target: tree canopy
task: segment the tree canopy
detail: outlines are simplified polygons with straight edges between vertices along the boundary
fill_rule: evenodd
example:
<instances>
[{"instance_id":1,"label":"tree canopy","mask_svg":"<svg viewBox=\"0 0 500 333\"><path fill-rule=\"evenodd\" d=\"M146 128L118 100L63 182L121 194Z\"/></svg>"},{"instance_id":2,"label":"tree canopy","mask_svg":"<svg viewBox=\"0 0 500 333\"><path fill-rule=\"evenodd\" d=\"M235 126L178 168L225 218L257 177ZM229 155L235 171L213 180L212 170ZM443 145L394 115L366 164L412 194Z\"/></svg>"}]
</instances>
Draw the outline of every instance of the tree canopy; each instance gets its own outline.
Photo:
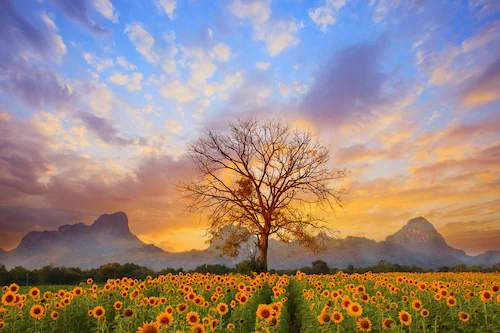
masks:
<instances>
[{"instance_id":1,"label":"tree canopy","mask_svg":"<svg viewBox=\"0 0 500 333\"><path fill-rule=\"evenodd\" d=\"M334 210L335 206L343 207L342 196L345 192L344 188L338 186L337 182L345 177L348 171L344 169L333 169L331 165L331 154L328 148L316 139L314 134L309 130L301 130L277 118L260 120L254 117L249 117L230 122L225 130L215 130L209 129L196 141L189 146L188 153L196 167L197 177L179 183L178 188L190 202L186 209L190 212L200 211L207 213L209 241L223 237L222 254L234 257L238 255L241 243L246 242L252 235L256 237L256 245L259 251L259 261L263 269L267 269L267 257L269 238L272 234L280 240L286 242L296 241L306 249L318 252L322 246L315 235L320 232L333 232L326 220L317 210Z\"/></svg>"}]
</instances>

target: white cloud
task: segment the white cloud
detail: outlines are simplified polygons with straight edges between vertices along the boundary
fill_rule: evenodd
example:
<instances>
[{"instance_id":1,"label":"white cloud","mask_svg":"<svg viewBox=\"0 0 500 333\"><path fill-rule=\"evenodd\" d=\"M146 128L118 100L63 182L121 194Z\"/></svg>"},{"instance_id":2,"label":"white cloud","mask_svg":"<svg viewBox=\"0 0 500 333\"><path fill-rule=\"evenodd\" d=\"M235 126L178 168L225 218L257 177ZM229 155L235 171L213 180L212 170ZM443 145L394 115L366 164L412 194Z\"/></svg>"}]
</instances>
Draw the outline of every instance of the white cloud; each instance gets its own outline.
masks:
<instances>
[{"instance_id":1,"label":"white cloud","mask_svg":"<svg viewBox=\"0 0 500 333\"><path fill-rule=\"evenodd\" d=\"M336 23L336 18L340 9L345 5L345 0L326 0L323 5L314 9L309 9L308 13L313 22L318 26L319 26L321 31L324 32L327 30L328 26Z\"/></svg>"},{"instance_id":2,"label":"white cloud","mask_svg":"<svg viewBox=\"0 0 500 333\"><path fill-rule=\"evenodd\" d=\"M299 64L295 64L292 68L296 71L300 69L300 65Z\"/></svg>"},{"instance_id":3,"label":"white cloud","mask_svg":"<svg viewBox=\"0 0 500 333\"><path fill-rule=\"evenodd\" d=\"M125 57L121 56L119 58L118 56L116 60L119 65L126 70L135 70L138 68L133 64L131 64L126 61Z\"/></svg>"},{"instance_id":4,"label":"white cloud","mask_svg":"<svg viewBox=\"0 0 500 333\"><path fill-rule=\"evenodd\" d=\"M226 92L231 89L240 87L244 81L243 73L238 72L233 74L229 74L225 76L223 83L217 83L209 84L205 85L204 90L204 94L207 98L218 94L222 94Z\"/></svg>"},{"instance_id":5,"label":"white cloud","mask_svg":"<svg viewBox=\"0 0 500 333\"><path fill-rule=\"evenodd\" d=\"M224 62L229 60L231 53L231 51L228 45L223 43L219 43L213 48L213 52L216 60Z\"/></svg>"},{"instance_id":6,"label":"white cloud","mask_svg":"<svg viewBox=\"0 0 500 333\"><path fill-rule=\"evenodd\" d=\"M125 32L126 32L129 38L135 46L137 51L143 55L149 62L159 66L168 74L175 74L177 71L177 65L174 58L178 53L178 48L173 44L175 40L175 34L172 30L170 33L163 35L164 41L171 44L166 47L158 46L155 43L155 39L149 32L144 29L140 23L136 22L126 26Z\"/></svg>"},{"instance_id":7,"label":"white cloud","mask_svg":"<svg viewBox=\"0 0 500 333\"><path fill-rule=\"evenodd\" d=\"M164 124L165 128L174 133L176 133L182 130L182 126L179 121L178 121L174 119L167 119Z\"/></svg>"},{"instance_id":8,"label":"white cloud","mask_svg":"<svg viewBox=\"0 0 500 333\"><path fill-rule=\"evenodd\" d=\"M234 0L229 7L231 11L236 17L240 19L249 18L254 25L257 25L266 23L270 17L271 13L270 4L270 0L259 1L245 2L238 0Z\"/></svg>"},{"instance_id":9,"label":"white cloud","mask_svg":"<svg viewBox=\"0 0 500 333\"><path fill-rule=\"evenodd\" d=\"M154 2L157 8L162 14L166 14L169 18L171 20L175 19L174 18L174 11L176 7L176 0L154 0Z\"/></svg>"},{"instance_id":10,"label":"white cloud","mask_svg":"<svg viewBox=\"0 0 500 333\"><path fill-rule=\"evenodd\" d=\"M164 85L161 89L162 95L165 99L170 99L175 100L178 102L185 102L193 100L197 97L196 91L188 85L184 84L177 80Z\"/></svg>"},{"instance_id":11,"label":"white cloud","mask_svg":"<svg viewBox=\"0 0 500 333\"><path fill-rule=\"evenodd\" d=\"M151 100L153 96L151 95L153 94L145 94L144 97L149 100Z\"/></svg>"},{"instance_id":12,"label":"white cloud","mask_svg":"<svg viewBox=\"0 0 500 333\"><path fill-rule=\"evenodd\" d=\"M129 38L135 46L137 51L145 57L149 62L154 63L158 61L159 55L153 50L153 46L155 43L154 37L145 30L140 23L133 23L126 26L125 32Z\"/></svg>"},{"instance_id":13,"label":"white cloud","mask_svg":"<svg viewBox=\"0 0 500 333\"><path fill-rule=\"evenodd\" d=\"M176 73L177 69L177 65L175 60L173 59L167 59L162 63L161 67L165 73L169 74L173 74Z\"/></svg>"},{"instance_id":14,"label":"white cloud","mask_svg":"<svg viewBox=\"0 0 500 333\"><path fill-rule=\"evenodd\" d=\"M112 82L118 85L120 85L124 86L130 91L136 91L141 90L141 83L143 76L141 73L133 72L130 76L124 75L119 72L116 72L108 79Z\"/></svg>"},{"instance_id":15,"label":"white cloud","mask_svg":"<svg viewBox=\"0 0 500 333\"><path fill-rule=\"evenodd\" d=\"M97 56L87 52L83 52L82 54L85 60L88 64L92 66L99 72L100 72L107 68L112 67L115 65L111 59L102 59Z\"/></svg>"},{"instance_id":16,"label":"white cloud","mask_svg":"<svg viewBox=\"0 0 500 333\"><path fill-rule=\"evenodd\" d=\"M272 24L270 28L266 29L258 29L256 36L258 40L264 41L269 54L273 57L277 56L280 53L287 48L298 45L300 43L300 39L296 35L300 29L304 27L303 22L298 22L294 20L290 20L288 21L278 21Z\"/></svg>"},{"instance_id":17,"label":"white cloud","mask_svg":"<svg viewBox=\"0 0 500 333\"><path fill-rule=\"evenodd\" d=\"M255 66L257 67L255 68L262 70L266 70L270 67L271 63L269 62L257 62Z\"/></svg>"},{"instance_id":18,"label":"white cloud","mask_svg":"<svg viewBox=\"0 0 500 333\"><path fill-rule=\"evenodd\" d=\"M289 95L294 95L298 97L299 97L303 95L307 92L308 86L304 83L298 80L294 80L287 84L286 84L279 82L278 85L278 89L281 94L285 97Z\"/></svg>"},{"instance_id":19,"label":"white cloud","mask_svg":"<svg viewBox=\"0 0 500 333\"><path fill-rule=\"evenodd\" d=\"M40 15L45 24L49 27L51 31L50 36L50 40L53 45L53 49L55 53L56 62L60 62L67 53L67 48L63 41L61 36L56 33L59 29L56 25L54 21L55 15L52 13L48 15L45 11L41 11Z\"/></svg>"},{"instance_id":20,"label":"white cloud","mask_svg":"<svg viewBox=\"0 0 500 333\"><path fill-rule=\"evenodd\" d=\"M205 57L197 57L197 58L189 62L189 67L191 71L190 74L189 84L195 87L205 84L208 79L212 77L216 70L216 66L210 60Z\"/></svg>"},{"instance_id":21,"label":"white cloud","mask_svg":"<svg viewBox=\"0 0 500 333\"><path fill-rule=\"evenodd\" d=\"M102 15L114 23L118 23L118 13L114 8L112 3L108 0L93 0L92 4L96 11L97 11Z\"/></svg>"},{"instance_id":22,"label":"white cloud","mask_svg":"<svg viewBox=\"0 0 500 333\"><path fill-rule=\"evenodd\" d=\"M374 23L378 23L384 20L388 14L390 10L390 9L395 8L399 6L400 2L399 0L378 0L377 4L375 8L375 12L373 18ZM369 5L373 6L374 5L376 1L372 0L371 4Z\"/></svg>"},{"instance_id":23,"label":"white cloud","mask_svg":"<svg viewBox=\"0 0 500 333\"><path fill-rule=\"evenodd\" d=\"M59 30L55 23L53 19L54 18L54 14L53 13L49 14L46 13L48 12L42 11L40 15L45 24L55 31Z\"/></svg>"},{"instance_id":24,"label":"white cloud","mask_svg":"<svg viewBox=\"0 0 500 333\"><path fill-rule=\"evenodd\" d=\"M299 44L300 39L297 35L300 29L304 27L303 22L298 22L294 19L286 20L270 20L271 14L270 1L260 1L244 2L240 0L235 0L229 5L229 9L238 19L249 19L253 26L253 36L254 40L261 41L265 43L268 53L273 57L277 55L285 49Z\"/></svg>"}]
</instances>

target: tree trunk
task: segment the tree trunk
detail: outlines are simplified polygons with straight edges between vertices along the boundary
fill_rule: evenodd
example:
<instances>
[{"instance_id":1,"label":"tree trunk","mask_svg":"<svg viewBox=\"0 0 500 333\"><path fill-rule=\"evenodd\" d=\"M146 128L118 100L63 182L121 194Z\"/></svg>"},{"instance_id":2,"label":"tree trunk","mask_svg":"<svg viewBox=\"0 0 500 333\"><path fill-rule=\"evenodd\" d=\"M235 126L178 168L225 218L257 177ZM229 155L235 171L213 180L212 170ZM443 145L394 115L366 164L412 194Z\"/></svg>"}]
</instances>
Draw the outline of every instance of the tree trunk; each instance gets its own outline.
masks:
<instances>
[{"instance_id":1,"label":"tree trunk","mask_svg":"<svg viewBox=\"0 0 500 333\"><path fill-rule=\"evenodd\" d=\"M258 245L259 251L259 261L261 268L262 271L267 271L267 259L268 243L268 239L269 235L266 233L262 233L260 236L259 247Z\"/></svg>"}]
</instances>

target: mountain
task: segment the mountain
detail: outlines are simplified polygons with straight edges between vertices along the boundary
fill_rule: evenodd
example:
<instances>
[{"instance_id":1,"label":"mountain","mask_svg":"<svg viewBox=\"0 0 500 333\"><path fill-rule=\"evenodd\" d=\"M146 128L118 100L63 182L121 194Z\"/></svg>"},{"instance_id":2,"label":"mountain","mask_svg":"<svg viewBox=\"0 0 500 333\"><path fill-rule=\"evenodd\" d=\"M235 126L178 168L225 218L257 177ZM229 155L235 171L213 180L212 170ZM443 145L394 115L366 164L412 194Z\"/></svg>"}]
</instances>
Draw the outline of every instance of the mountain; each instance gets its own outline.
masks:
<instances>
[{"instance_id":1,"label":"mountain","mask_svg":"<svg viewBox=\"0 0 500 333\"><path fill-rule=\"evenodd\" d=\"M223 243L222 239L215 239L207 249L181 252L171 252L165 251L151 244L146 244L130 232L127 215L122 212L101 215L91 226L81 223L60 226L57 231L32 231L25 235L17 248L7 252L0 251L0 262L9 268L21 265L30 269L52 264L56 266L76 266L86 269L112 262L126 263L131 262L158 270L166 267L192 269L202 264L222 264L233 266L250 255L255 249L253 236L247 243L242 244L242 250L239 257L231 260L220 256L219 246ZM363 237L347 237L343 239L330 237L322 233L316 237L325 244L325 250L318 255L305 251L294 242L288 244L272 239L269 243L269 252L268 263L270 268L279 269L290 269L308 266L315 260L324 260L332 267L344 268L351 264L358 267L375 265L382 259L396 264L415 265L426 268L437 268L443 266L482 264L486 266L500 262L500 251L490 251L475 257L466 255L464 251L450 247L432 224L422 217L418 217L409 221L403 228L379 242Z\"/></svg>"}]
</instances>

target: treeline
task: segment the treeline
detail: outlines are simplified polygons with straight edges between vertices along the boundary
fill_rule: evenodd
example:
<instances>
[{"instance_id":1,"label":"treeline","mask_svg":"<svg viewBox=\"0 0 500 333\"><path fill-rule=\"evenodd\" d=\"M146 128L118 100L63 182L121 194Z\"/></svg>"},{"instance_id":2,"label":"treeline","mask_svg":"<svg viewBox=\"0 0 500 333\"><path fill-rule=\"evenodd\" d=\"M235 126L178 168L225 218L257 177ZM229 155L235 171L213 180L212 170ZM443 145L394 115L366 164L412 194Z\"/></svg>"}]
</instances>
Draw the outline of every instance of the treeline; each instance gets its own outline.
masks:
<instances>
[{"instance_id":1,"label":"treeline","mask_svg":"<svg viewBox=\"0 0 500 333\"><path fill-rule=\"evenodd\" d=\"M168 268L159 271L155 271L147 267L131 263L124 264L114 263L106 264L96 268L86 270L72 267L56 267L49 265L38 269L30 270L20 266L7 270L4 265L0 265L0 286L16 283L20 285L70 285L82 282L90 277L97 283L103 283L112 278L120 278L127 277L137 279L144 279L148 276L156 277L160 275L197 272L205 274L209 273L221 275L232 273L249 274L260 271L258 262L254 260L245 260L233 267L217 264L205 264L198 266L193 270L186 271L182 268L178 269ZM399 265L382 260L377 265L359 268L350 265L341 271L349 274L371 272L375 273L394 272L434 272L414 265ZM339 268L331 267L323 260L316 260L312 265L292 270L269 270L273 273L295 275L298 270L308 274L334 274L339 272ZM500 272L500 262L489 267L458 265L452 267L442 266L436 272Z\"/></svg>"}]
</instances>

